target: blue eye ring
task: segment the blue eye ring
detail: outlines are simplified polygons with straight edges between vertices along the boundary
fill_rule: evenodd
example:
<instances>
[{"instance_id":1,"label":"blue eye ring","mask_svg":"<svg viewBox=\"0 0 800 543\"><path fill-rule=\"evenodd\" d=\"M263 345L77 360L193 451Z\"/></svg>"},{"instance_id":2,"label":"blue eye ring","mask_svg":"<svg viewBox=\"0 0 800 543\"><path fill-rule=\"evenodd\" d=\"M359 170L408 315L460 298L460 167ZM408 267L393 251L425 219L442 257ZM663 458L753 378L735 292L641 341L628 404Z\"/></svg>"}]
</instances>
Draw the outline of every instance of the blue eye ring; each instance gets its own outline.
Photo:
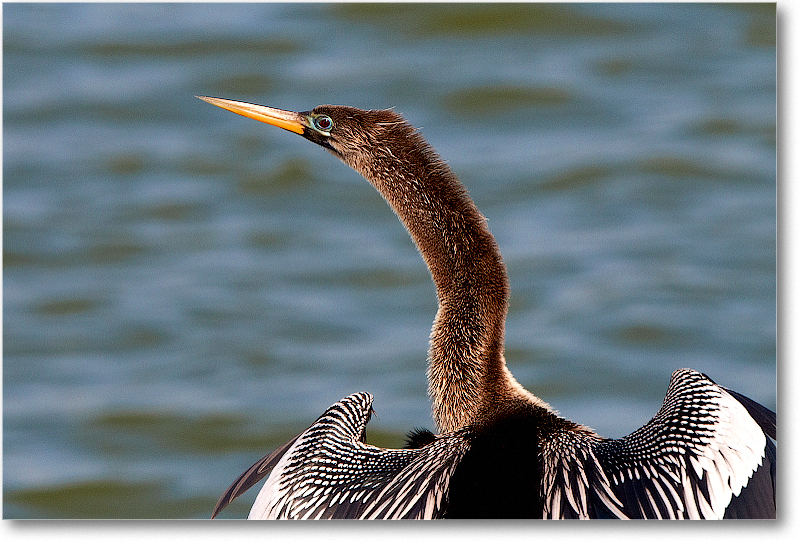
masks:
<instances>
[{"instance_id":1,"label":"blue eye ring","mask_svg":"<svg viewBox=\"0 0 800 543\"><path fill-rule=\"evenodd\" d=\"M329 116L322 114L313 117L312 121L314 128L321 132L328 133L330 132L334 125L333 120Z\"/></svg>"}]
</instances>

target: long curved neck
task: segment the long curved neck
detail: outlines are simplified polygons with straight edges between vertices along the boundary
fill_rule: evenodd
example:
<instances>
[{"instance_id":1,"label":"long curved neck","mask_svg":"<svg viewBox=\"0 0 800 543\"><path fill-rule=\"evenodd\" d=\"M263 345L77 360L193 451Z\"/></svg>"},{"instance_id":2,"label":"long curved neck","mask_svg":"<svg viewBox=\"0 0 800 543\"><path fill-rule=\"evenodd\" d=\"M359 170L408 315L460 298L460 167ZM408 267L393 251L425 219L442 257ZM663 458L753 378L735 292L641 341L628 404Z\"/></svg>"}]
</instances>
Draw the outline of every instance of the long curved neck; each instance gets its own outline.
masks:
<instances>
[{"instance_id":1,"label":"long curved neck","mask_svg":"<svg viewBox=\"0 0 800 543\"><path fill-rule=\"evenodd\" d=\"M368 159L352 161L352 165L379 190L408 230L428 266L437 290L438 309L431 333L428 368L429 393L433 401L433 415L440 432L448 432L476 422L484 412L493 410L490 403L520 387L506 369L503 354L504 332L508 295L506 270L495 241L487 227L485 218L479 212L464 188L447 166L410 126L402 125L385 145L373 150Z\"/></svg>"}]
</instances>

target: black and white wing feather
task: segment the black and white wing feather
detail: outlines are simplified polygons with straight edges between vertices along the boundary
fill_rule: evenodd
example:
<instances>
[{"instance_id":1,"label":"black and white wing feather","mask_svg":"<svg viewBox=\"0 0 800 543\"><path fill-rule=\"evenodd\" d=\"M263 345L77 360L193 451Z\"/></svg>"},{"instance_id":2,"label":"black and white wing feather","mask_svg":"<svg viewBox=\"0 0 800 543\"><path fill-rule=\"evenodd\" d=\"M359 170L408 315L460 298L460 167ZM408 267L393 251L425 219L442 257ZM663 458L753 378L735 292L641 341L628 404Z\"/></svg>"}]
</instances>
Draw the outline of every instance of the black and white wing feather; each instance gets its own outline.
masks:
<instances>
[{"instance_id":1,"label":"black and white wing feather","mask_svg":"<svg viewBox=\"0 0 800 543\"><path fill-rule=\"evenodd\" d=\"M441 516L447 501L449 479L468 446L464 432L457 432L436 438L432 443L417 449L383 449L363 443L364 432L371 413L372 395L362 392L351 395L332 406L309 428L271 455L258 462L240 477L222 498L214 514L268 473L270 473L250 512L250 519L285 518L309 519L330 518L436 518Z\"/></svg>"},{"instance_id":2,"label":"black and white wing feather","mask_svg":"<svg viewBox=\"0 0 800 543\"><path fill-rule=\"evenodd\" d=\"M640 429L621 439L603 439L589 430L556 434L543 445L541 461L543 474L541 493L544 505L544 516L551 518L734 518L739 516L770 518L775 517L775 432L775 414L757 403L716 384L706 376L693 370L681 369L673 374L663 405L654 418Z\"/></svg>"}]
</instances>

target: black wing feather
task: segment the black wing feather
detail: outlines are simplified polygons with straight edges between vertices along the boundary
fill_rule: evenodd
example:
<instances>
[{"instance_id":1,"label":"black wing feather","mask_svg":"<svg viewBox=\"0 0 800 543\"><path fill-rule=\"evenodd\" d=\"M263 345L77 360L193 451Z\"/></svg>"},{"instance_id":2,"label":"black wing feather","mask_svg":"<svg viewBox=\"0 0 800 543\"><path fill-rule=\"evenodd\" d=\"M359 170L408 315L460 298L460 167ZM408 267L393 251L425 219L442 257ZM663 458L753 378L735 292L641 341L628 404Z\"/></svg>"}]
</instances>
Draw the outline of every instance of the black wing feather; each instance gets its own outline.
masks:
<instances>
[{"instance_id":1,"label":"black wing feather","mask_svg":"<svg viewBox=\"0 0 800 543\"><path fill-rule=\"evenodd\" d=\"M683 368L673 374L663 405L654 418L640 429L621 439L611 440L601 438L589 430L564 432L543 443L543 497L545 516L591 518L611 516L627 518L775 518L775 443L769 438L775 435L775 414L749 398L721 387L699 372ZM573 472L586 473L586 480L573 476Z\"/></svg>"},{"instance_id":2,"label":"black wing feather","mask_svg":"<svg viewBox=\"0 0 800 543\"><path fill-rule=\"evenodd\" d=\"M332 406L304 432L276 451L253 465L224 494L214 511L215 516L223 507L262 478L270 473L251 511L250 518L433 518L441 516L446 508L450 476L468 447L466 430L442 436L434 436L428 432L419 433L415 449L383 449L363 443L364 430L371 414L372 395L357 392Z\"/></svg>"},{"instance_id":3,"label":"black wing feather","mask_svg":"<svg viewBox=\"0 0 800 543\"><path fill-rule=\"evenodd\" d=\"M776 447L774 442L768 440L767 444L765 461L753 475L747 485L738 496L734 497L725 512L724 519L744 518L751 519L769 519L777 517L776 493L775 489L776 473Z\"/></svg>"},{"instance_id":4,"label":"black wing feather","mask_svg":"<svg viewBox=\"0 0 800 543\"><path fill-rule=\"evenodd\" d=\"M255 463L241 475L236 480L225 492L216 504L211 517L213 519L228 505L236 498L248 490L271 472L271 471L286 452L302 434L299 434L288 442Z\"/></svg>"},{"instance_id":5,"label":"black wing feather","mask_svg":"<svg viewBox=\"0 0 800 543\"><path fill-rule=\"evenodd\" d=\"M721 387L743 405L750 415L768 436L774 440L777 440L776 433L776 413L751 399L743 395L724 387Z\"/></svg>"}]
</instances>

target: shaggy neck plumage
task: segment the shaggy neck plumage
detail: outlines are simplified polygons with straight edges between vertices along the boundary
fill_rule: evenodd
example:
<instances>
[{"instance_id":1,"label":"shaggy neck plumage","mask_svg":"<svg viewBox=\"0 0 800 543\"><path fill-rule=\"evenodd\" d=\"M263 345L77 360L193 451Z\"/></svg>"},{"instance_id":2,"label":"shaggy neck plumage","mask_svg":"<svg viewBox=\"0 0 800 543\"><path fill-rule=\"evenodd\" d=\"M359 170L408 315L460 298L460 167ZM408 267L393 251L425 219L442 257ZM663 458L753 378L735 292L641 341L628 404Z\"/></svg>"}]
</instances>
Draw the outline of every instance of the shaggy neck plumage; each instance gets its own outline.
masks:
<instances>
[{"instance_id":1,"label":"shaggy neck plumage","mask_svg":"<svg viewBox=\"0 0 800 543\"><path fill-rule=\"evenodd\" d=\"M410 125L398 122L376 139L369 157L343 157L379 190L406 227L426 262L436 286L439 306L431 333L428 372L429 392L433 401L433 415L440 432L448 432L476 422L497 398L507 396L508 389L518 386L506 369L503 357L503 345L508 293L506 271L494 239L486 226L486 221L452 172Z\"/></svg>"}]
</instances>

